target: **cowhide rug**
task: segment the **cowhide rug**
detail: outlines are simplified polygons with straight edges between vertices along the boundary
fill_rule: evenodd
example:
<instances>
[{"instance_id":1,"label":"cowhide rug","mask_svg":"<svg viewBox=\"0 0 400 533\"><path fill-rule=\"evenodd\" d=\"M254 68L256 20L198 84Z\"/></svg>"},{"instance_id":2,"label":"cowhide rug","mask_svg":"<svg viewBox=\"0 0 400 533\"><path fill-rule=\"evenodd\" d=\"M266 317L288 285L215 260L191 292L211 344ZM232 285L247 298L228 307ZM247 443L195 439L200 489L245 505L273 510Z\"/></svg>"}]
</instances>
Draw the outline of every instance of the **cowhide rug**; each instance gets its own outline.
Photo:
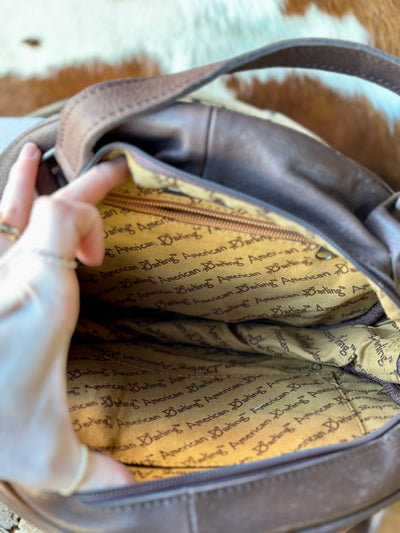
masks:
<instances>
[{"instance_id":1,"label":"cowhide rug","mask_svg":"<svg viewBox=\"0 0 400 533\"><path fill-rule=\"evenodd\" d=\"M220 0L41 0L23 4L14 0L2 0L0 23L0 115L23 115L57 100L70 96L89 84L113 77L139 76L173 72L229 57L278 40L299 37L333 37L371 44L394 54L400 54L398 31L400 24L400 3L396 0ZM274 70L246 74L219 82L208 90L225 97L241 99L258 106L281 111L313 130L336 148L370 168L397 188L399 184L398 171L400 152L400 98L367 82L344 76L325 73Z\"/></svg>"}]
</instances>

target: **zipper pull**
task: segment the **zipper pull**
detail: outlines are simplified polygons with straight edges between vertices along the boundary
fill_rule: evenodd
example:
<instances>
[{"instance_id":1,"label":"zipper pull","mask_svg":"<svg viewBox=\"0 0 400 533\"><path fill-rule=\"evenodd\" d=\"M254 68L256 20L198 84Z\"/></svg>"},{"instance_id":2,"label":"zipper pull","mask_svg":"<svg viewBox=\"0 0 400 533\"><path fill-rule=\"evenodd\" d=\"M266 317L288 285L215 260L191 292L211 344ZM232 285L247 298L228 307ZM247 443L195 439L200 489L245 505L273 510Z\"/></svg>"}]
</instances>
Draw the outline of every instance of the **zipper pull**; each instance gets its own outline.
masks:
<instances>
[{"instance_id":1,"label":"zipper pull","mask_svg":"<svg viewBox=\"0 0 400 533\"><path fill-rule=\"evenodd\" d=\"M315 258L322 261L326 261L336 257L336 255L325 247L320 246L316 252L315 254Z\"/></svg>"}]
</instances>

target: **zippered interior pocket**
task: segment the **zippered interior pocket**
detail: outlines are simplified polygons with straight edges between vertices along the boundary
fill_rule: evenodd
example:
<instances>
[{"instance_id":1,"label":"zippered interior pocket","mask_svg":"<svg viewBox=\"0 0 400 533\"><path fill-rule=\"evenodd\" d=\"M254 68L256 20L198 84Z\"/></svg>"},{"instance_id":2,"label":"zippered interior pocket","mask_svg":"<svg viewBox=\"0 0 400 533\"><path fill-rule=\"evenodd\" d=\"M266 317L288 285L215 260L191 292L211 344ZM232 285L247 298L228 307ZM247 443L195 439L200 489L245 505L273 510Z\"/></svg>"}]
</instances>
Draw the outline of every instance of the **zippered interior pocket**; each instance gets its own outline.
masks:
<instances>
[{"instance_id":1,"label":"zippered interior pocket","mask_svg":"<svg viewBox=\"0 0 400 533\"><path fill-rule=\"evenodd\" d=\"M349 262L330 253L321 260L318 255L322 243L305 232L297 231L268 219L268 214L248 212L242 207L231 208L212 201L191 197L172 187L145 188L132 182L125 184L105 197L101 207L106 229L106 257L102 266L96 269L80 268L80 278L82 291L102 301L119 306L171 312L234 323L252 320L263 320L300 326L339 323L363 314L375 304L377 299L364 277Z\"/></svg>"},{"instance_id":2,"label":"zippered interior pocket","mask_svg":"<svg viewBox=\"0 0 400 533\"><path fill-rule=\"evenodd\" d=\"M287 230L271 222L227 211L218 211L214 208L204 207L200 201L198 206L194 203L187 204L169 199L153 197L130 196L114 193L109 193L104 200L104 204L136 212L170 219L194 226L198 225L235 232L261 236L277 239L313 244L313 242L305 236L294 231Z\"/></svg>"}]
</instances>

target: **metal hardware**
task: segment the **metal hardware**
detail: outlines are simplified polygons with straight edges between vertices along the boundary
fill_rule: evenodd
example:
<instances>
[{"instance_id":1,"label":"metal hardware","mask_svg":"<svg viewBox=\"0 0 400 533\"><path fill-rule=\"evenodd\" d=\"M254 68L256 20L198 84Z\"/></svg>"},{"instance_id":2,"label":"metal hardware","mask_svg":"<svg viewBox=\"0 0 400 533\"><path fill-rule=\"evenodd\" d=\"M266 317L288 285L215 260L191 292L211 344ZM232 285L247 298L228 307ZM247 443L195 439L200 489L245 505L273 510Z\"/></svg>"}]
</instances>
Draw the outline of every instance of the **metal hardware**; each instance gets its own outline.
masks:
<instances>
[{"instance_id":1,"label":"metal hardware","mask_svg":"<svg viewBox=\"0 0 400 533\"><path fill-rule=\"evenodd\" d=\"M41 163L41 164L46 162L55 156L55 147L53 147L42 154Z\"/></svg>"},{"instance_id":2,"label":"metal hardware","mask_svg":"<svg viewBox=\"0 0 400 533\"><path fill-rule=\"evenodd\" d=\"M315 258L322 261L326 261L336 257L331 251L321 246L321 248L320 246L315 254Z\"/></svg>"}]
</instances>

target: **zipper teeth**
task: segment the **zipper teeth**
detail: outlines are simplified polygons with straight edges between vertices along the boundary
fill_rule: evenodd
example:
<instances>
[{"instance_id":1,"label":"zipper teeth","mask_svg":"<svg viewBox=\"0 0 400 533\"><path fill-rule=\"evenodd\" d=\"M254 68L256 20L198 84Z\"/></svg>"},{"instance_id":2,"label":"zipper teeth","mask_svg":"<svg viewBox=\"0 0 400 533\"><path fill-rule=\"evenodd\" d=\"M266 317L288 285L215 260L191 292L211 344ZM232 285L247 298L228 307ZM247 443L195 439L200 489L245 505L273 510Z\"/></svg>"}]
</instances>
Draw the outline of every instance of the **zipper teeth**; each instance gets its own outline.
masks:
<instances>
[{"instance_id":1,"label":"zipper teeth","mask_svg":"<svg viewBox=\"0 0 400 533\"><path fill-rule=\"evenodd\" d=\"M252 219L241 215L224 213L203 207L183 204L177 202L135 197L128 197L110 192L104 199L104 203L108 205L173 219L192 224L203 225L244 233L265 236L272 238L288 240L300 242L311 243L311 240L296 232L282 229L277 225L269 222Z\"/></svg>"}]
</instances>

